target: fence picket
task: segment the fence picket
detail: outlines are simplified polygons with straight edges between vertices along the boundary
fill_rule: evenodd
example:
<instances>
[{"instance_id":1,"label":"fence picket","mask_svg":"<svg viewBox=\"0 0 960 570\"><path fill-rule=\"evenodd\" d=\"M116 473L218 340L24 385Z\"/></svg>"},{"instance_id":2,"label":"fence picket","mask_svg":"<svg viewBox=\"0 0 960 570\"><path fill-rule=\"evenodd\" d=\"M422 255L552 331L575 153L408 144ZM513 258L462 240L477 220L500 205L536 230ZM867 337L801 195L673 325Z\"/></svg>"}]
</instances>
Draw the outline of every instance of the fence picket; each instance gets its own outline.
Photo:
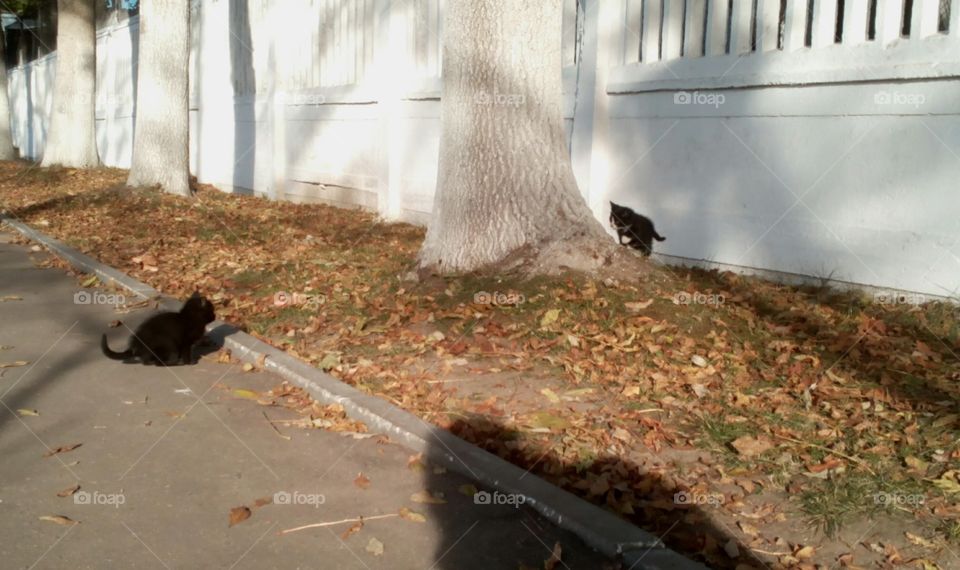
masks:
<instances>
[{"instance_id":1,"label":"fence picket","mask_svg":"<svg viewBox=\"0 0 960 570\"><path fill-rule=\"evenodd\" d=\"M687 5L685 13L683 57L699 57L704 55L705 26L706 22L706 0L687 0Z\"/></svg>"},{"instance_id":2,"label":"fence picket","mask_svg":"<svg viewBox=\"0 0 960 570\"><path fill-rule=\"evenodd\" d=\"M662 59L667 60L675 59L680 57L682 52L682 48L684 17L684 0L663 0L663 8L664 6L662 33L663 33L662 44Z\"/></svg>"},{"instance_id":3,"label":"fence picket","mask_svg":"<svg viewBox=\"0 0 960 570\"><path fill-rule=\"evenodd\" d=\"M642 57L645 63L660 61L661 21L662 16L661 9L661 0L644 0L643 7Z\"/></svg>"},{"instance_id":4,"label":"fence picket","mask_svg":"<svg viewBox=\"0 0 960 570\"><path fill-rule=\"evenodd\" d=\"M752 7L750 2L743 0L734 0L731 19L730 34L730 54L741 54L750 52L752 49L751 24L752 14Z\"/></svg>"},{"instance_id":5,"label":"fence picket","mask_svg":"<svg viewBox=\"0 0 960 570\"><path fill-rule=\"evenodd\" d=\"M832 45L835 41L838 4L838 0L815 0L814 7L812 29L812 47L817 48Z\"/></svg>"},{"instance_id":6,"label":"fence picket","mask_svg":"<svg viewBox=\"0 0 960 570\"><path fill-rule=\"evenodd\" d=\"M706 44L705 52L707 56L724 55L727 50L727 26L729 10L729 6L727 0L709 0L707 7Z\"/></svg>"},{"instance_id":7,"label":"fence picket","mask_svg":"<svg viewBox=\"0 0 960 570\"><path fill-rule=\"evenodd\" d=\"M784 24L784 51L792 52L801 49L805 47L805 35L807 15L808 8L806 0L787 0Z\"/></svg>"},{"instance_id":8,"label":"fence picket","mask_svg":"<svg viewBox=\"0 0 960 570\"><path fill-rule=\"evenodd\" d=\"M762 52L773 51L778 49L779 45L780 0L757 0L756 33L757 36L756 41L757 51Z\"/></svg>"}]
</instances>

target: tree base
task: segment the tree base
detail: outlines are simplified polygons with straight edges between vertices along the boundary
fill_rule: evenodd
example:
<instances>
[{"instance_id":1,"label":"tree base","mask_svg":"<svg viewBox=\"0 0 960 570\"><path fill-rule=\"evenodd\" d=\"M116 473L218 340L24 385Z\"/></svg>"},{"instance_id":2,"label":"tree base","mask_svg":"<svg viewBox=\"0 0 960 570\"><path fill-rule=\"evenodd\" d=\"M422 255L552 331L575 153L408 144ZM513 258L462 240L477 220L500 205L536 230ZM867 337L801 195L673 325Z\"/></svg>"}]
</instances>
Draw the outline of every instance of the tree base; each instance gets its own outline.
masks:
<instances>
[{"instance_id":1,"label":"tree base","mask_svg":"<svg viewBox=\"0 0 960 570\"><path fill-rule=\"evenodd\" d=\"M500 262L483 267L471 273L498 275L508 275L523 279L544 275L555 276L570 272L582 274L598 279L610 278L627 282L635 281L651 274L654 270L653 264L634 250L589 234L549 241L535 246L525 246L509 254ZM404 278L422 281L430 275L451 274L434 264L421 264L412 272L407 274Z\"/></svg>"}]
</instances>

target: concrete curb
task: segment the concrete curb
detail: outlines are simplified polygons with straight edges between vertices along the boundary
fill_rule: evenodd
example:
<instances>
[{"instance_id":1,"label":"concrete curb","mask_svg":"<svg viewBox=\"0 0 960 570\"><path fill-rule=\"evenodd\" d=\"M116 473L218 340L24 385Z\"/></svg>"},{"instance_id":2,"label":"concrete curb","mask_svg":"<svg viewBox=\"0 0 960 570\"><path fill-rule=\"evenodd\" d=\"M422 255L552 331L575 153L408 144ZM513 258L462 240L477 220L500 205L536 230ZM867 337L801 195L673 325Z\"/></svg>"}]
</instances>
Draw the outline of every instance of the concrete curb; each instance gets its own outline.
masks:
<instances>
[{"instance_id":1,"label":"concrete curb","mask_svg":"<svg viewBox=\"0 0 960 570\"><path fill-rule=\"evenodd\" d=\"M374 431L381 432L432 459L445 459L448 468L504 493L522 494L529 505L554 524L577 535L588 545L607 556L622 559L631 570L706 570L704 566L666 548L658 538L609 512L589 503L442 429L432 425L378 397L365 394L327 374L223 322L215 321L208 328L210 338L228 348L238 359L253 362L265 356L264 367L308 391L319 402L341 404L350 417L364 422ZM53 239L6 215L0 213L0 219L26 237L44 246L79 270L97 275L102 282L114 284L144 298L160 297L158 291ZM176 310L180 303L165 299L161 304L164 308Z\"/></svg>"}]
</instances>

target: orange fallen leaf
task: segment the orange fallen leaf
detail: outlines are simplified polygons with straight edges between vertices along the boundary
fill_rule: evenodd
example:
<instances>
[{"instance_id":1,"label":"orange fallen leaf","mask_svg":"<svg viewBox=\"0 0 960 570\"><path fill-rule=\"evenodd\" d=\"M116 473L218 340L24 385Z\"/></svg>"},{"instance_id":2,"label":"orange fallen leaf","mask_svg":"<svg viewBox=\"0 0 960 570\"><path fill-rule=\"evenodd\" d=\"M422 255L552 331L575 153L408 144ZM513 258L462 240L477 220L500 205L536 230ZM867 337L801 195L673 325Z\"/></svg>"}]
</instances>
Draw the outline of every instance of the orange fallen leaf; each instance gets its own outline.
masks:
<instances>
[{"instance_id":1,"label":"orange fallen leaf","mask_svg":"<svg viewBox=\"0 0 960 570\"><path fill-rule=\"evenodd\" d=\"M250 518L252 514L251 510L245 506L242 506L231 509L229 517L229 527L231 527Z\"/></svg>"},{"instance_id":2,"label":"orange fallen leaf","mask_svg":"<svg viewBox=\"0 0 960 570\"><path fill-rule=\"evenodd\" d=\"M83 443L77 443L73 444L61 446L44 454L44 457L49 457L54 455L71 451L81 446Z\"/></svg>"}]
</instances>

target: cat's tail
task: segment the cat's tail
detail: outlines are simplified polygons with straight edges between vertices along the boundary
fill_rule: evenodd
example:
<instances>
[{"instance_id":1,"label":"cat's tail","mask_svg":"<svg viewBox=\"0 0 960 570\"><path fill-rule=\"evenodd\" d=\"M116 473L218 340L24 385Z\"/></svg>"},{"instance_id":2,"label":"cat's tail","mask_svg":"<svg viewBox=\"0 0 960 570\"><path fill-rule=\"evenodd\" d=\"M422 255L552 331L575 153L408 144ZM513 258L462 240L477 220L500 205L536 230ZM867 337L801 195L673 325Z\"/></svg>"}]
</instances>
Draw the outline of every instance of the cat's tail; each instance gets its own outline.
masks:
<instances>
[{"instance_id":1,"label":"cat's tail","mask_svg":"<svg viewBox=\"0 0 960 570\"><path fill-rule=\"evenodd\" d=\"M652 237L658 241L662 241L661 242L666 240L666 238L653 231L652 233Z\"/></svg>"},{"instance_id":2,"label":"cat's tail","mask_svg":"<svg viewBox=\"0 0 960 570\"><path fill-rule=\"evenodd\" d=\"M124 360L133 356L132 350L128 348L126 351L120 352L114 352L108 346L106 334L103 334L101 341L101 349L104 355L113 360Z\"/></svg>"}]
</instances>

